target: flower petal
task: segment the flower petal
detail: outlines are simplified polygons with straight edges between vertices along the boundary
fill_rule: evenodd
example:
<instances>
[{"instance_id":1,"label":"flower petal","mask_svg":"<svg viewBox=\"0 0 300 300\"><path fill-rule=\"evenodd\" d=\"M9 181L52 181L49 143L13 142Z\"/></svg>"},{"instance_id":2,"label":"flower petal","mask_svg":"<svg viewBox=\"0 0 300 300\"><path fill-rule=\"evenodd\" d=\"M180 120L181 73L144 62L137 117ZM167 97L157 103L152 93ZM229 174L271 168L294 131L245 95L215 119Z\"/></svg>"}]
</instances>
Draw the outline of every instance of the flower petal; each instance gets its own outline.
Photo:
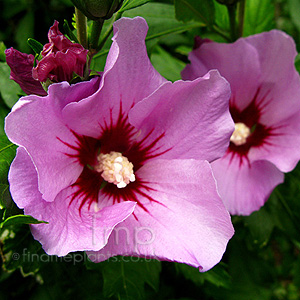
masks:
<instances>
[{"instance_id":1,"label":"flower petal","mask_svg":"<svg viewBox=\"0 0 300 300\"><path fill-rule=\"evenodd\" d=\"M153 67L148 57L145 42L145 38L148 28L146 21L142 17L137 17L133 19L123 18L114 23L114 28L115 34L113 38L113 42L107 60L103 76L102 87L96 95L88 101L84 101L70 105L64 112L64 116L69 122L70 127L78 133L96 138L99 136L99 124L110 123L110 116L114 121L119 114L120 108L122 106L122 112L126 115L129 109L136 103L150 94L166 81ZM91 114L91 111L97 111L97 114Z\"/></svg>"},{"instance_id":2,"label":"flower petal","mask_svg":"<svg viewBox=\"0 0 300 300\"><path fill-rule=\"evenodd\" d=\"M5 124L6 134L12 142L25 148L30 155L38 171L39 183L39 189L46 201L53 201L55 197L61 190L75 182L82 170L82 166L67 155L74 153L74 150L67 146L67 143L73 145L76 143L76 139L61 116L61 111L63 107L72 101L76 101L89 96L97 89L99 82L98 78L91 81L82 83L71 86L65 82L58 84L54 84L49 87L48 95L45 97L39 97L34 95L21 98L13 108L11 113L7 116Z\"/></svg>"},{"instance_id":3,"label":"flower petal","mask_svg":"<svg viewBox=\"0 0 300 300\"><path fill-rule=\"evenodd\" d=\"M299 160L300 156L300 113L298 112L289 118L282 121L276 124L270 134L266 139L262 145L258 147L252 147L248 155L250 161L260 160L264 159L274 164L277 168L283 172L288 172L293 170L297 164Z\"/></svg>"},{"instance_id":4,"label":"flower petal","mask_svg":"<svg viewBox=\"0 0 300 300\"><path fill-rule=\"evenodd\" d=\"M257 90L258 81L261 74L257 50L243 39L240 39L232 44L227 44L212 42L202 43L200 47L192 51L189 55L190 65L187 65L181 74L184 80L192 80L207 73L210 69L217 69L220 73L230 84L232 92L232 100L237 107L241 110L245 108L252 100ZM250 59L252 63L248 63ZM237 98L237 102L233 100Z\"/></svg>"},{"instance_id":5,"label":"flower petal","mask_svg":"<svg viewBox=\"0 0 300 300\"><path fill-rule=\"evenodd\" d=\"M217 181L218 190L225 205L229 212L234 215L249 215L254 211L258 210L266 201L274 188L284 180L284 174L277 169L274 165L267 161L261 160L252 162L250 165L245 159L241 161L239 156L234 156L233 158L231 152L229 154L218 160L212 163L212 167L214 175Z\"/></svg>"},{"instance_id":6,"label":"flower petal","mask_svg":"<svg viewBox=\"0 0 300 300\"><path fill-rule=\"evenodd\" d=\"M34 57L32 54L28 54L22 53L17 50L13 48L5 49L6 59L7 63L11 69L11 73L10 78L20 85L23 91L27 94L34 94L44 96L48 94L43 88L40 82L34 79L32 75L32 71L34 63Z\"/></svg>"},{"instance_id":7,"label":"flower petal","mask_svg":"<svg viewBox=\"0 0 300 300\"><path fill-rule=\"evenodd\" d=\"M12 164L9 175L10 188L13 199L20 208L24 208L24 213L39 219L50 223L44 224L31 225L32 235L42 244L45 251L50 255L54 255L63 256L73 251L90 250L99 250L106 244L109 236L114 227L132 214L136 203L128 201L104 208L98 211L84 207L79 211L79 202L75 202L70 203L70 195L71 189L67 189L61 192L52 203L44 201L38 190L38 183L37 174L33 164L29 156L24 148L19 147L16 158Z\"/></svg>"},{"instance_id":8,"label":"flower petal","mask_svg":"<svg viewBox=\"0 0 300 300\"><path fill-rule=\"evenodd\" d=\"M295 68L294 63L297 53L295 44L292 38L283 32L276 30L272 30L272 31L259 34L246 38L247 42L257 49L262 72L260 81L263 82L262 90L264 90L267 95L261 105L264 109L260 119L263 124L272 125L292 116L294 113L299 111L300 77Z\"/></svg>"},{"instance_id":9,"label":"flower petal","mask_svg":"<svg viewBox=\"0 0 300 300\"><path fill-rule=\"evenodd\" d=\"M186 263L205 271L211 268L220 261L225 250L228 241L234 233L230 217L217 193L215 181L212 175L208 162L196 160L157 160L149 162L136 173L142 180L148 183L146 192L147 196L139 195L139 199L146 208L137 206L133 215L118 225L112 234L107 245L100 252L88 252L90 259L99 262L116 255L139 256ZM148 196L157 201L149 201Z\"/></svg>"},{"instance_id":10,"label":"flower petal","mask_svg":"<svg viewBox=\"0 0 300 300\"><path fill-rule=\"evenodd\" d=\"M141 138L148 135L151 131L151 138L154 139L163 134L163 138L158 141L156 145L160 152L168 151L160 156L162 158L172 159L173 158L191 158L212 161L222 156L225 152L228 146L230 137L233 131L234 127L229 111L229 105L230 89L226 80L223 79L217 71L210 71L205 77L197 79L193 81L180 81L173 83L167 83L162 86L154 93L144 100L135 105L129 113L129 122L141 132Z\"/></svg>"}]
</instances>

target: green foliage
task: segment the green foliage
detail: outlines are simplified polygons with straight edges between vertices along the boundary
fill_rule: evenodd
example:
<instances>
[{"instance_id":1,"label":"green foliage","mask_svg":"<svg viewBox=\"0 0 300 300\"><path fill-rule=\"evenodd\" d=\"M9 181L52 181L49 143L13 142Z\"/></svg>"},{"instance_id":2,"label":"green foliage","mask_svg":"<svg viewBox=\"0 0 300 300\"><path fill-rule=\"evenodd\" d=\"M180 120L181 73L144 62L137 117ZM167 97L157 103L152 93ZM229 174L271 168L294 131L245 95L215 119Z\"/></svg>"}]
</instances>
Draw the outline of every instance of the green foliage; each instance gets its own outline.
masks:
<instances>
[{"instance_id":1,"label":"green foliage","mask_svg":"<svg viewBox=\"0 0 300 300\"><path fill-rule=\"evenodd\" d=\"M19 85L12 80L10 78L10 70L9 66L5 63L4 62L0 62L0 93L2 98L7 106L10 108L14 105L19 98L22 93L23 95L23 93Z\"/></svg>"},{"instance_id":2,"label":"green foliage","mask_svg":"<svg viewBox=\"0 0 300 300\"><path fill-rule=\"evenodd\" d=\"M69 299L149 299L240 300L300 300L300 203L299 198L300 176L300 166L286 176L285 183L276 188L264 207L247 217L232 217L236 233L230 241L221 263L206 273L201 273L195 268L182 264L126 257L114 257L107 261L96 264L90 262L84 253L74 253L63 257L49 256L41 249L41 245L33 239L28 224L36 224L43 222L25 215L14 205L10 196L7 176L10 165L15 155L16 147L4 135L4 118L22 93L18 85L9 79L10 70L5 61L5 45L26 52L30 51L26 43L27 37L35 52L40 52L42 44L35 44L35 40L46 42L48 28L52 25L54 19L71 21L73 13L70 0L51 0L46 4L38 0L2 0L0 14L3 25L0 31L0 39L6 43L0 43L0 218L0 253L2 264L0 271L0 299L7 300L28 298L32 300ZM207 37L220 42L228 41L230 29L227 7L212 0L175 0L174 6L171 1L128 0L124 2L116 18L122 14L126 17L143 16L148 23L149 27L146 43L152 64L167 79L173 81L180 79L180 72L188 62L187 55L192 49L194 36ZM293 36L300 50L300 0L246 0L244 26L244 37L274 28L283 29ZM96 55L91 63L92 68L102 72L111 43L113 19L105 21L100 41L106 33L108 38L100 53ZM65 30L70 38L76 42L72 29L64 26ZM296 67L300 72L300 60L297 56ZM240 19L237 11L237 26Z\"/></svg>"},{"instance_id":3,"label":"green foliage","mask_svg":"<svg viewBox=\"0 0 300 300\"><path fill-rule=\"evenodd\" d=\"M0 136L0 209L9 205L6 204L10 202L9 188L7 176L10 165L15 155L16 147L16 146L9 141L5 135L1 135L3 136Z\"/></svg>"},{"instance_id":4,"label":"green foliage","mask_svg":"<svg viewBox=\"0 0 300 300\"><path fill-rule=\"evenodd\" d=\"M124 16L129 17L133 17L138 15L146 19L149 27L148 33L146 39L148 41L154 39L174 33L178 33L202 26L202 24L194 22L186 24L178 21L174 18L174 6L168 4L154 3L150 2L140 7L131 10L124 13Z\"/></svg>"},{"instance_id":5,"label":"green foliage","mask_svg":"<svg viewBox=\"0 0 300 300\"><path fill-rule=\"evenodd\" d=\"M40 53L43 49L43 45L39 42L31 38L30 37L27 41L27 43L31 48L34 52L34 53L39 55Z\"/></svg>"},{"instance_id":6,"label":"green foliage","mask_svg":"<svg viewBox=\"0 0 300 300\"><path fill-rule=\"evenodd\" d=\"M247 0L246 3L245 11L244 32L243 36L248 36L254 34L260 33L264 31L268 31L274 28L275 14L275 10L274 5L272 0Z\"/></svg>"},{"instance_id":7,"label":"green foliage","mask_svg":"<svg viewBox=\"0 0 300 300\"><path fill-rule=\"evenodd\" d=\"M154 290L158 290L159 284L159 276L161 269L160 262L152 260L141 259L132 257L114 257L108 261L100 264L103 277L103 292L104 296L109 298L113 297L121 299L145 299L145 283Z\"/></svg>"},{"instance_id":8,"label":"green foliage","mask_svg":"<svg viewBox=\"0 0 300 300\"><path fill-rule=\"evenodd\" d=\"M202 22L207 25L213 25L214 21L215 13L215 9L214 4L212 0L204 0L200 1L194 0L175 0L175 4L176 18L181 21L187 22L192 20L195 21Z\"/></svg>"},{"instance_id":9,"label":"green foliage","mask_svg":"<svg viewBox=\"0 0 300 300\"><path fill-rule=\"evenodd\" d=\"M159 46L156 46L152 52L151 55L151 61L153 65L159 73L167 79L171 81L175 81L181 79L181 77L180 73L183 69L185 67L185 63L171 55L170 53Z\"/></svg>"},{"instance_id":10,"label":"green foliage","mask_svg":"<svg viewBox=\"0 0 300 300\"><path fill-rule=\"evenodd\" d=\"M127 10L129 10L143 5L149 2L151 0L127 0L126 2L125 0L122 6L119 11L119 13L121 13Z\"/></svg>"}]
</instances>

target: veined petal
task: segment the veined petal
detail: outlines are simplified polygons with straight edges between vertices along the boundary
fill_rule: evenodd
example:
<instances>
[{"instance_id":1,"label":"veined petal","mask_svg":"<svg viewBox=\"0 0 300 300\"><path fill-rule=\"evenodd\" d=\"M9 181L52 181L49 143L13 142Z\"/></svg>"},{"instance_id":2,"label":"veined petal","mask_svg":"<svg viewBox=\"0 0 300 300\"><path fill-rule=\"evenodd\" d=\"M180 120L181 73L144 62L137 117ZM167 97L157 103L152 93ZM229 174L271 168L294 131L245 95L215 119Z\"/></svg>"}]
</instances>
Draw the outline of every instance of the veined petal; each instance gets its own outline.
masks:
<instances>
[{"instance_id":1,"label":"veined petal","mask_svg":"<svg viewBox=\"0 0 300 300\"><path fill-rule=\"evenodd\" d=\"M295 68L294 63L297 53L295 44L292 38L282 31L276 30L271 31L248 37L246 39L248 43L255 47L259 56L259 60L262 72L261 75L262 89L266 89L267 97L260 105L264 108L261 115L261 123L268 125L273 125L286 119L291 117L294 113L299 111L300 107L299 101L300 89L300 77Z\"/></svg>"},{"instance_id":2,"label":"veined petal","mask_svg":"<svg viewBox=\"0 0 300 300\"><path fill-rule=\"evenodd\" d=\"M114 122L119 115L120 107L122 105L122 112L126 115L132 106L146 97L159 87L162 83L166 81L152 66L147 54L145 43L145 39L148 28L146 21L143 18L137 17L133 19L123 18L114 23L114 33L113 42L107 60L102 80L102 87L94 97L86 101L69 105L64 112L64 117L68 122L69 126L79 134L91 136L95 138L99 137L99 124L110 123L111 115ZM91 114L91 111L97 111L97 114Z\"/></svg>"},{"instance_id":3,"label":"veined petal","mask_svg":"<svg viewBox=\"0 0 300 300\"><path fill-rule=\"evenodd\" d=\"M193 81L180 81L173 83L167 83L162 86L154 93L144 100L135 105L129 113L129 122L138 129L142 138L151 132L151 138L155 139L159 136L163 135L163 137L156 145L160 152L167 151L159 157L162 158L191 158L212 161L222 156L225 152L229 144L229 140L234 128L233 122L229 112L229 107L230 89L226 80L216 71L210 71L205 77L197 79Z\"/></svg>"},{"instance_id":4,"label":"veined petal","mask_svg":"<svg viewBox=\"0 0 300 300\"><path fill-rule=\"evenodd\" d=\"M104 247L114 227L128 217L133 211L136 204L129 201L103 208L98 211L86 206L79 210L80 202L76 201L70 202L71 188L62 191L52 203L44 201L38 190L38 180L35 168L29 156L24 148L19 147L16 158L12 164L9 175L9 180L11 184L11 193L14 200L19 207L24 209L25 214L30 215L37 219L49 222L48 224L44 224L30 225L34 238L41 242L45 251L50 255L54 255L63 256L73 251L90 250L98 250Z\"/></svg>"},{"instance_id":5,"label":"veined petal","mask_svg":"<svg viewBox=\"0 0 300 300\"><path fill-rule=\"evenodd\" d=\"M187 65L181 74L184 80L192 80L207 73L210 69L217 69L220 73L230 84L232 92L232 100L237 107L241 110L248 106L248 105L252 100L256 92L259 78L260 80L261 70L259 63L258 54L255 48L248 43L244 39L240 39L232 44L227 44L212 42L205 42L200 45L200 47L192 51L189 55L190 65ZM251 63L248 62L251 58ZM234 101L235 98L239 101Z\"/></svg>"},{"instance_id":6,"label":"veined petal","mask_svg":"<svg viewBox=\"0 0 300 300\"><path fill-rule=\"evenodd\" d=\"M133 215L117 226L110 237L107 245L100 252L88 252L90 259L97 262L105 260L112 256L119 255L147 257L163 260L182 262L199 268L202 272L211 268L220 261L225 250L228 241L232 236L234 231L231 222L230 217L217 193L215 180L212 175L210 166L206 161L192 160L156 160L150 162L140 169L137 174L147 185L147 190L138 196L145 209L137 206ZM149 201L149 196L157 201Z\"/></svg>"},{"instance_id":7,"label":"veined petal","mask_svg":"<svg viewBox=\"0 0 300 300\"><path fill-rule=\"evenodd\" d=\"M30 155L37 169L39 180L39 189L46 201L53 201L56 195L63 189L73 183L78 177L82 170L82 166L69 156L75 151L66 144L75 145L76 141L75 137L62 118L61 111L65 105L73 101L78 101L83 98L87 98L98 88L99 79L94 79L91 81L82 83L71 86L65 82L58 84L54 84L49 87L48 95L44 97L34 96L34 95L23 97L16 103L11 112L7 117L5 123L6 134L12 142L25 148Z\"/></svg>"},{"instance_id":8,"label":"veined petal","mask_svg":"<svg viewBox=\"0 0 300 300\"><path fill-rule=\"evenodd\" d=\"M260 209L267 200L274 188L284 180L284 174L277 169L273 164L267 161L261 160L250 163L245 159L241 159L238 155L232 156L234 154L230 153L222 158L212 163L213 173L217 181L218 190L223 201L226 207L231 214L238 215L249 215L253 212Z\"/></svg>"},{"instance_id":9,"label":"veined petal","mask_svg":"<svg viewBox=\"0 0 300 300\"><path fill-rule=\"evenodd\" d=\"M283 172L288 172L293 170L297 164L299 160L300 156L300 115L299 110L297 113L286 119L276 124L272 130L270 131L270 135L267 137L262 145L258 147L252 147L249 152L248 156L250 161L260 160L264 159L274 164L277 168Z\"/></svg>"}]
</instances>

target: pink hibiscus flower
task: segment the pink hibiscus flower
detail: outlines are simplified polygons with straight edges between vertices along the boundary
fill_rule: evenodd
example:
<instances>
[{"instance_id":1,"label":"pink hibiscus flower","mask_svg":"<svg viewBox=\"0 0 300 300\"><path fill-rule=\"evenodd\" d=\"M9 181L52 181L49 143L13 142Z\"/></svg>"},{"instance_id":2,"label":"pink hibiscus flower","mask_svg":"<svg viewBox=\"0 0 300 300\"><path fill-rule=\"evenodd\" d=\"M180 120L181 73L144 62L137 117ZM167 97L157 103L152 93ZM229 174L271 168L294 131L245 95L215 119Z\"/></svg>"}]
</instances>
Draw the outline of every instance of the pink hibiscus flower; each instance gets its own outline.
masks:
<instances>
[{"instance_id":1,"label":"pink hibiscus flower","mask_svg":"<svg viewBox=\"0 0 300 300\"><path fill-rule=\"evenodd\" d=\"M217 180L219 192L227 208L231 214L247 215L259 209L265 202L274 188L284 180L284 172L289 172L295 167L300 158L300 85L299 76L294 66L294 60L297 53L292 38L280 31L274 30L273 31L239 39L234 43L230 44L214 43L216 42L203 43L196 49L191 52L189 58L191 62L182 72L182 78L191 80L201 76L211 69L217 69L229 81L232 91L230 102L230 111L235 123L235 131L231 138L231 142L226 154L212 164L214 174Z\"/></svg>"},{"instance_id":2,"label":"pink hibiscus flower","mask_svg":"<svg viewBox=\"0 0 300 300\"><path fill-rule=\"evenodd\" d=\"M168 82L157 73L149 61L145 45L147 25L144 19L138 17L134 19L123 18L115 23L113 41L102 77L72 85L67 82L52 84L47 97L29 96L21 98L6 119L6 132L11 141L20 146L9 173L10 188L13 199L25 213L50 223L32 225L32 232L48 254L65 255L72 251L87 250L93 261L99 262L115 255L140 256L186 263L205 271L219 262L233 233L230 217L219 196L209 163L225 153L233 128L228 107L230 92L229 83L215 70L201 78L188 82L179 81L174 83Z\"/></svg>"}]
</instances>

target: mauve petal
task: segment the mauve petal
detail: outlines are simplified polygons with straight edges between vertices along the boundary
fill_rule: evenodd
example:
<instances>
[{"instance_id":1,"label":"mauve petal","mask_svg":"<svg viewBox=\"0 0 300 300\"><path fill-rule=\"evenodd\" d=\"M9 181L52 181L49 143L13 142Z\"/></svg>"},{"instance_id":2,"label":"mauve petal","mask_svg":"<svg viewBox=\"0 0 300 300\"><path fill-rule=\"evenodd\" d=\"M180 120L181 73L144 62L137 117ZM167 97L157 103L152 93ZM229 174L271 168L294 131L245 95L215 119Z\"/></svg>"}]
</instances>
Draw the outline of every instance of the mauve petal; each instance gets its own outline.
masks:
<instances>
[{"instance_id":1,"label":"mauve petal","mask_svg":"<svg viewBox=\"0 0 300 300\"><path fill-rule=\"evenodd\" d=\"M148 212L137 205L134 214L118 225L111 235L107 245L100 252L88 252L90 259L99 262L116 255L138 256L185 263L205 271L211 268L220 261L225 250L228 241L232 236L234 232L229 215L224 206L216 190L216 184L211 171L210 165L205 161L191 160L158 160L149 162L136 173L142 180L148 183L146 192L148 196L159 202L149 201L149 199L140 195L139 200L144 205Z\"/></svg>"},{"instance_id":2,"label":"mauve petal","mask_svg":"<svg viewBox=\"0 0 300 300\"><path fill-rule=\"evenodd\" d=\"M35 80L32 76L32 71L34 63L34 56L30 54L29 55L24 53L18 52L20 51L10 48L5 50L6 57L6 61L9 66L11 70L10 78L20 85L21 89L27 94L34 94L44 96L48 94L43 88L40 82Z\"/></svg>"},{"instance_id":3,"label":"mauve petal","mask_svg":"<svg viewBox=\"0 0 300 300\"><path fill-rule=\"evenodd\" d=\"M232 92L232 100L239 109L244 109L251 101L256 93L261 72L257 50L243 39L240 39L232 44L225 44L213 42L204 43L198 48L192 51L189 55L189 60L192 62L181 72L183 80L192 80L207 73L210 69L217 69L220 73L230 84ZM233 100L237 98L237 102Z\"/></svg>"},{"instance_id":4,"label":"mauve petal","mask_svg":"<svg viewBox=\"0 0 300 300\"><path fill-rule=\"evenodd\" d=\"M156 146L160 152L168 151L160 156L160 158L172 159L173 158L191 158L212 161L222 156L225 152L229 144L230 137L234 129L234 125L229 112L229 108L230 88L228 82L215 70L209 72L205 77L197 79L193 81L178 81L174 83L167 83L162 86L154 93L144 100L135 105L129 113L129 122L138 129L141 138L151 133L150 138L155 139L163 134L163 137L157 142Z\"/></svg>"},{"instance_id":5,"label":"mauve petal","mask_svg":"<svg viewBox=\"0 0 300 300\"><path fill-rule=\"evenodd\" d=\"M14 200L19 207L24 209L25 214L31 215L37 219L49 222L48 224L31 225L32 235L42 244L45 251L50 255L54 255L63 256L73 251L92 250L99 250L105 246L109 236L114 227L128 217L133 211L136 203L128 201L101 209L100 211L88 210L86 206L83 207L80 215L79 210L80 202L73 202L69 204L72 190L68 189L63 191L56 197L55 201L50 203L43 200L42 196L38 190L38 182L36 170L29 156L24 148L19 147L16 158L12 164L9 175L10 187L11 193Z\"/></svg>"},{"instance_id":6,"label":"mauve petal","mask_svg":"<svg viewBox=\"0 0 300 300\"><path fill-rule=\"evenodd\" d=\"M262 90L264 90L267 95L260 105L264 108L260 120L263 124L272 125L285 119L288 118L300 110L299 96L300 94L300 77L294 66L294 63L297 53L295 44L292 38L283 32L276 30L271 31L249 37L245 40L250 44L256 48L258 54L262 72L260 82L262 82Z\"/></svg>"},{"instance_id":7,"label":"mauve petal","mask_svg":"<svg viewBox=\"0 0 300 300\"><path fill-rule=\"evenodd\" d=\"M77 84L71 86L65 82L58 84L54 84L49 87L48 96L42 97L32 95L21 98L14 106L11 113L6 117L5 126L6 134L12 142L25 148L30 155L38 171L39 183L39 189L46 201L53 201L56 195L64 188L75 182L83 168L75 159L67 155L75 153L66 143L76 146L77 139L67 126L61 115L61 111L66 105L72 101L78 101L83 98L86 98L96 91L100 80L96 78L90 81Z\"/></svg>"},{"instance_id":8,"label":"mauve petal","mask_svg":"<svg viewBox=\"0 0 300 300\"><path fill-rule=\"evenodd\" d=\"M166 81L152 66L148 57L145 45L145 38L148 27L146 22L143 18L137 17L133 19L123 18L114 23L114 33L113 42L107 60L103 76L102 87L94 97L88 101L83 101L70 105L64 112L64 116L69 122L70 127L77 132L81 134L91 136L95 138L99 136L99 124L110 123L110 114L114 120L119 114L120 106L122 106L122 111L125 116L134 103L136 103L150 94ZM91 111L97 111L97 114L91 114ZM75 120L75 116L81 116Z\"/></svg>"},{"instance_id":9,"label":"mauve petal","mask_svg":"<svg viewBox=\"0 0 300 300\"><path fill-rule=\"evenodd\" d=\"M253 212L259 210L262 205L266 202L272 191L276 186L284 181L284 174L277 169L272 163L262 160L255 161L250 164L244 158L242 162L238 156L232 157L232 153L212 163L213 173L217 181L218 190L223 201L229 212L234 215L249 215Z\"/></svg>"},{"instance_id":10,"label":"mauve petal","mask_svg":"<svg viewBox=\"0 0 300 300\"><path fill-rule=\"evenodd\" d=\"M283 172L288 172L294 169L298 162L300 157L300 113L298 112L289 118L282 121L274 126L274 130L272 130L270 135L266 139L260 147L252 147L249 152L248 157L250 161L260 160L264 159L274 164L277 168Z\"/></svg>"}]
</instances>

